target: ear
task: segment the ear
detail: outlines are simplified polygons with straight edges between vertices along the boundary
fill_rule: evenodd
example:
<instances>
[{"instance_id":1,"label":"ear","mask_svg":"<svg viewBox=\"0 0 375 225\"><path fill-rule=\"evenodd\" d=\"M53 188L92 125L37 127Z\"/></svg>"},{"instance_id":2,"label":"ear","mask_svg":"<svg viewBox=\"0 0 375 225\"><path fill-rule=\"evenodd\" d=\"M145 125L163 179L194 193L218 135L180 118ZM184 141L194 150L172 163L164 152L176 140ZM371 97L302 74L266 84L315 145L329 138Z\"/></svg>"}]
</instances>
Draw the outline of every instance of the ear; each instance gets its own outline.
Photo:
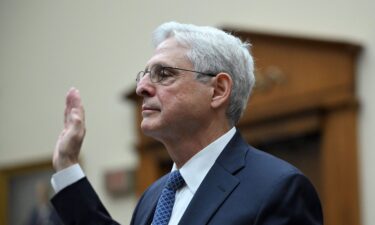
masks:
<instances>
[{"instance_id":1,"label":"ear","mask_svg":"<svg viewBox=\"0 0 375 225\"><path fill-rule=\"evenodd\" d=\"M232 88L232 79L230 75L226 73L220 73L216 75L216 76L213 80L213 93L211 103L212 108L217 108L221 107L229 102L229 100Z\"/></svg>"}]
</instances>

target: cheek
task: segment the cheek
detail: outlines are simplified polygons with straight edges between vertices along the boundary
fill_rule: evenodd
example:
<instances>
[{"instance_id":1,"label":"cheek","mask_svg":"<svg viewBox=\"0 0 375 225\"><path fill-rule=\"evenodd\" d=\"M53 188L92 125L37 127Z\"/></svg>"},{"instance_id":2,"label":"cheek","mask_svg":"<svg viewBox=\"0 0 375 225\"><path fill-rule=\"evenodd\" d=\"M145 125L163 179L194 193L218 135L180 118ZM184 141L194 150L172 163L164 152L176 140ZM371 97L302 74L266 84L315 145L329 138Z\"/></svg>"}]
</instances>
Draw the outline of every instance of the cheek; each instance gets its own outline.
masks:
<instances>
[{"instance_id":1,"label":"cheek","mask_svg":"<svg viewBox=\"0 0 375 225\"><path fill-rule=\"evenodd\" d=\"M192 117L200 117L204 115L208 112L210 106L209 105L209 98L206 92L203 92L199 90L192 90L188 92L190 93L176 95L174 99L175 103L175 107L179 110L181 114L185 115L189 115Z\"/></svg>"},{"instance_id":2,"label":"cheek","mask_svg":"<svg viewBox=\"0 0 375 225\"><path fill-rule=\"evenodd\" d=\"M164 120L168 120L170 122L176 119L181 117L185 117L185 114L189 114L188 109L194 107L191 105L193 105L191 101L190 96L185 93L181 91L177 92L165 92L161 93L158 97L160 102L161 108L161 115Z\"/></svg>"},{"instance_id":3,"label":"cheek","mask_svg":"<svg viewBox=\"0 0 375 225\"><path fill-rule=\"evenodd\" d=\"M162 114L175 117L186 115L194 116L194 115L198 116L208 110L210 106L210 94L208 89L195 84L191 84L187 83L186 85L179 85L178 89L177 87L172 89L164 90L158 94L159 101L162 107Z\"/></svg>"}]
</instances>

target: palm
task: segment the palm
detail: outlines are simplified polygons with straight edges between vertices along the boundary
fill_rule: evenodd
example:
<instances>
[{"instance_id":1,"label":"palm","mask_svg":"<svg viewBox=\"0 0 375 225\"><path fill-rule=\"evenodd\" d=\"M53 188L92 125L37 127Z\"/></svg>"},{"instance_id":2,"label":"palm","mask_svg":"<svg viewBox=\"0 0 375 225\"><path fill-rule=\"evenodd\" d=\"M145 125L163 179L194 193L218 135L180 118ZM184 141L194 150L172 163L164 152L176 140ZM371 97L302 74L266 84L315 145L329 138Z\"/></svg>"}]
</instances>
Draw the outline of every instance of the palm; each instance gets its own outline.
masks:
<instances>
[{"instance_id":1,"label":"palm","mask_svg":"<svg viewBox=\"0 0 375 225\"><path fill-rule=\"evenodd\" d=\"M78 90L72 87L69 91L66 97L66 106L64 114L64 128L60 134L57 141L54 152L53 159L53 165L56 170L60 170L65 168L78 162L78 157L85 133L84 113L84 109L82 105L81 98Z\"/></svg>"}]
</instances>

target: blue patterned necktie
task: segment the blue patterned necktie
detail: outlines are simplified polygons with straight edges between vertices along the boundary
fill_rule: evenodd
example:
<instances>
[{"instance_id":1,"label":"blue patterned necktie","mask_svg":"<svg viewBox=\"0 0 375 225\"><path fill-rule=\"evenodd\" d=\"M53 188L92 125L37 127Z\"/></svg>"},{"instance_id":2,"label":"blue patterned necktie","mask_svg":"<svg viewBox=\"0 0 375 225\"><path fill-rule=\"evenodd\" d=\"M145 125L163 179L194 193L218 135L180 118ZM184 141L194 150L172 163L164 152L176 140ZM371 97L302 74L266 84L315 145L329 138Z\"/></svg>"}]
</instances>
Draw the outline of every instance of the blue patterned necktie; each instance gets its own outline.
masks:
<instances>
[{"instance_id":1,"label":"blue patterned necktie","mask_svg":"<svg viewBox=\"0 0 375 225\"><path fill-rule=\"evenodd\" d=\"M167 225L169 222L175 200L175 194L178 189L182 187L185 183L185 182L182 177L178 170L174 170L176 171L171 172L168 178L168 180L165 186L162 191L161 195L159 198L154 215L152 223L152 225Z\"/></svg>"}]
</instances>

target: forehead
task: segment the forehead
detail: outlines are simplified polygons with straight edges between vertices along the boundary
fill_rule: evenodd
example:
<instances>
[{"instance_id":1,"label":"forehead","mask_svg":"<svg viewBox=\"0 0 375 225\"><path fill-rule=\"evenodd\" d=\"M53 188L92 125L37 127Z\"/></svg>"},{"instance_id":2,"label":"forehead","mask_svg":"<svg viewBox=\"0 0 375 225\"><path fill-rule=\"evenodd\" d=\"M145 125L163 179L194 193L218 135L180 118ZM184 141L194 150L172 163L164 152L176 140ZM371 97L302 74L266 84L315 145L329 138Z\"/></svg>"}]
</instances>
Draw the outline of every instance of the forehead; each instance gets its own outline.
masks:
<instances>
[{"instance_id":1,"label":"forehead","mask_svg":"<svg viewBox=\"0 0 375 225\"><path fill-rule=\"evenodd\" d=\"M191 66L191 62L188 60L187 56L188 48L184 47L175 40L176 39L172 37L167 39L158 45L154 52L153 56L151 57L147 63L147 67L150 67L154 65L159 64L175 67L184 66Z\"/></svg>"}]
</instances>

